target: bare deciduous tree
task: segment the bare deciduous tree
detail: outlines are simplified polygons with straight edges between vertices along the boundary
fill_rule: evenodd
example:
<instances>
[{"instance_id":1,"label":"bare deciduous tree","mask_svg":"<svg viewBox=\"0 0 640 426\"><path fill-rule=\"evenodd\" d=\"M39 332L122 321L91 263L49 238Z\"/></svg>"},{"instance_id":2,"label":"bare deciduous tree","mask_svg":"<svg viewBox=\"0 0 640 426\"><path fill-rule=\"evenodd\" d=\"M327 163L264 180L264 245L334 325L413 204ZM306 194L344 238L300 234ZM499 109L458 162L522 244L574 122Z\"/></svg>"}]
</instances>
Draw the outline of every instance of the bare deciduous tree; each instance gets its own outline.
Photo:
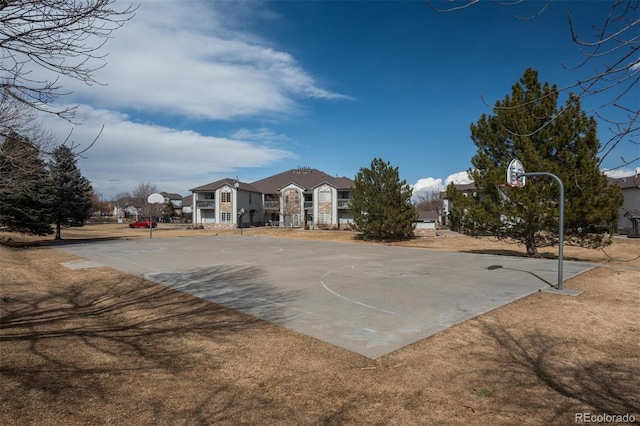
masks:
<instances>
[{"instance_id":1,"label":"bare deciduous tree","mask_svg":"<svg viewBox=\"0 0 640 426\"><path fill-rule=\"evenodd\" d=\"M442 209L442 201L440 195L440 191L437 189L433 189L426 191L421 191L415 195L416 201L415 205L418 210L423 211L435 211L440 213Z\"/></svg>"},{"instance_id":2,"label":"bare deciduous tree","mask_svg":"<svg viewBox=\"0 0 640 426\"><path fill-rule=\"evenodd\" d=\"M566 69L571 70L593 68L588 77L580 79L573 84L557 89L557 92L572 92L579 99L598 96L598 102L593 112L609 127L612 136L601 145L600 164L623 142L638 145L640 132L640 111L638 103L637 93L640 82L640 37L639 33L640 21L638 14L640 10L640 0L611 0L608 15L600 17L601 21L592 23L593 34L579 34L570 12L568 16L568 28L575 43L583 56L583 60L577 64L562 64ZM451 12L473 6L481 0L462 0L448 3L447 7L441 8L442 3L426 0L432 9L438 12ZM554 0L548 0L540 3L536 13L529 16L515 16L520 19L530 19L540 17ZM493 0L499 6L517 6L526 2L525 0ZM640 160L640 158L621 158L619 168L629 165ZM516 129L505 129L516 135L521 135ZM549 117L547 124L553 123L557 116ZM566 110L560 109L559 116ZM575 7L582 7L578 1Z\"/></svg>"},{"instance_id":3,"label":"bare deciduous tree","mask_svg":"<svg viewBox=\"0 0 640 426\"><path fill-rule=\"evenodd\" d=\"M148 182L144 182L139 184L131 191L130 195L131 205L138 209L138 211L142 216L148 215L149 211L148 200L149 195L159 192L156 185ZM162 205L154 204L152 207L152 215L159 216L162 209Z\"/></svg>"},{"instance_id":4,"label":"bare deciduous tree","mask_svg":"<svg viewBox=\"0 0 640 426\"><path fill-rule=\"evenodd\" d=\"M55 139L52 133L44 129L43 124L36 119L34 111L14 99L0 95L0 172L5 176L0 182L0 190L7 193L20 189L42 179L39 161L43 160L45 155L53 149ZM27 155L25 149L26 150L35 155ZM15 144L19 142L20 150ZM38 164L32 164L35 159Z\"/></svg>"},{"instance_id":5,"label":"bare deciduous tree","mask_svg":"<svg viewBox=\"0 0 640 426\"><path fill-rule=\"evenodd\" d=\"M108 201L104 201L102 198L102 195L94 191L91 195L92 213L98 216L106 215L110 215L113 211L113 207L112 203Z\"/></svg>"},{"instance_id":6,"label":"bare deciduous tree","mask_svg":"<svg viewBox=\"0 0 640 426\"><path fill-rule=\"evenodd\" d=\"M98 53L111 34L133 16L136 8L132 6L119 10L112 8L114 0L2 0L0 6L0 89L3 97L10 98L30 108L54 114L69 120L74 116L75 108L56 108L52 103L65 93L59 81L61 75L79 80L89 85L97 83L93 74L104 65L104 55ZM34 70L49 72L51 77L37 77Z\"/></svg>"}]
</instances>

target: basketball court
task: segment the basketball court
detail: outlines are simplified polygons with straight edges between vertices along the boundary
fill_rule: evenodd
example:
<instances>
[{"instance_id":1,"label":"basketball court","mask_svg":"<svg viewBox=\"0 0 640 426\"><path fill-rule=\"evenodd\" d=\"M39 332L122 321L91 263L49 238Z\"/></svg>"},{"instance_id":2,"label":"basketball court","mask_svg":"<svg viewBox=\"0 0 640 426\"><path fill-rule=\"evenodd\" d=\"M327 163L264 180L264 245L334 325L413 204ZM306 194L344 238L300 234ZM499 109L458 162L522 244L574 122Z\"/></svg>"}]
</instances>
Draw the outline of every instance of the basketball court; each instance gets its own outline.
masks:
<instances>
[{"instance_id":1,"label":"basketball court","mask_svg":"<svg viewBox=\"0 0 640 426\"><path fill-rule=\"evenodd\" d=\"M66 263L67 267L94 267L104 265L257 317L374 359L429 336L453 325L538 291L551 289L557 284L558 262L553 260L446 252L380 245L315 241L234 235L203 237L142 239L119 241L62 244L55 247L85 260ZM565 280L591 269L595 264L565 261L563 275Z\"/></svg>"}]
</instances>

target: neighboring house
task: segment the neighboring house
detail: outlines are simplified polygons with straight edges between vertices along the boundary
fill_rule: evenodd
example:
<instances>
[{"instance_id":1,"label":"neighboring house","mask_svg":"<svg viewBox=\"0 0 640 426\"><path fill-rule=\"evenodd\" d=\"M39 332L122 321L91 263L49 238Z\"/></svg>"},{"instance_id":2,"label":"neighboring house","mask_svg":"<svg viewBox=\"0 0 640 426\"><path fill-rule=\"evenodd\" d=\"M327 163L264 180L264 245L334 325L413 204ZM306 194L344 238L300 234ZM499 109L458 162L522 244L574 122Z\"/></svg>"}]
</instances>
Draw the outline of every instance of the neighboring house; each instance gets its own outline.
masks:
<instances>
[{"instance_id":1,"label":"neighboring house","mask_svg":"<svg viewBox=\"0 0 640 426\"><path fill-rule=\"evenodd\" d=\"M173 206L179 209L181 207L183 198L180 194L174 193L160 192L160 194L164 197L165 201L165 204L169 202L170 202L174 205Z\"/></svg>"},{"instance_id":2,"label":"neighboring house","mask_svg":"<svg viewBox=\"0 0 640 426\"><path fill-rule=\"evenodd\" d=\"M183 197L181 201L181 216L184 218L191 218L192 212L193 195L190 195Z\"/></svg>"},{"instance_id":3,"label":"neighboring house","mask_svg":"<svg viewBox=\"0 0 640 426\"><path fill-rule=\"evenodd\" d=\"M140 213L134 205L135 204L134 200L130 197L124 197L117 200L114 205L114 211L113 215L120 221L125 218L133 218L138 219Z\"/></svg>"},{"instance_id":4,"label":"neighboring house","mask_svg":"<svg viewBox=\"0 0 640 426\"><path fill-rule=\"evenodd\" d=\"M442 200L442 204L441 225L447 225L450 211L451 213L452 201L446 198L446 192L441 192L440 197ZM454 184L455 188L465 196L473 196L476 192L475 183L472 183L466 184Z\"/></svg>"},{"instance_id":5,"label":"neighboring house","mask_svg":"<svg viewBox=\"0 0 640 426\"><path fill-rule=\"evenodd\" d=\"M164 198L164 203L166 206L170 202L173 207L173 216L181 216L182 212L182 201L183 197L179 194L175 193L159 192Z\"/></svg>"},{"instance_id":6,"label":"neighboring house","mask_svg":"<svg viewBox=\"0 0 640 426\"><path fill-rule=\"evenodd\" d=\"M262 194L250 185L236 180L227 178L191 189L192 195L192 223L196 225L209 226L220 229L227 229L250 226L258 223L264 215L264 211L262 203Z\"/></svg>"},{"instance_id":7,"label":"neighboring house","mask_svg":"<svg viewBox=\"0 0 640 426\"><path fill-rule=\"evenodd\" d=\"M313 227L325 228L339 227L350 223L354 220L347 210L354 181L345 177L333 177L319 170L304 167L300 167L249 184L230 179L225 179L192 189L193 197L193 224L212 224L217 228L237 227L240 222L242 226L253 225L266 225L286 227ZM236 213L230 216L231 211Z\"/></svg>"},{"instance_id":8,"label":"neighboring house","mask_svg":"<svg viewBox=\"0 0 640 426\"><path fill-rule=\"evenodd\" d=\"M145 205L138 209L134 206L141 203L140 199L137 199L133 197L122 197L115 202L114 211L114 216L119 219L129 218L136 219L136 220L141 217L148 217L149 215L148 207ZM164 198L165 205L170 201L175 208L175 215L181 216L182 211L181 207L183 197L179 194L163 192L159 192ZM154 207L153 216L162 214L160 212L164 207L163 205L158 207Z\"/></svg>"},{"instance_id":9,"label":"neighboring house","mask_svg":"<svg viewBox=\"0 0 640 426\"><path fill-rule=\"evenodd\" d=\"M610 178L608 182L618 185L621 189L624 197L623 204L619 212L617 230L617 232L640 238L640 176L636 173L635 175L614 179Z\"/></svg>"},{"instance_id":10,"label":"neighboring house","mask_svg":"<svg viewBox=\"0 0 640 426\"><path fill-rule=\"evenodd\" d=\"M414 223L414 235L419 236L436 236L436 232L437 226L441 219L439 211L429 210L418 210L418 216Z\"/></svg>"}]
</instances>

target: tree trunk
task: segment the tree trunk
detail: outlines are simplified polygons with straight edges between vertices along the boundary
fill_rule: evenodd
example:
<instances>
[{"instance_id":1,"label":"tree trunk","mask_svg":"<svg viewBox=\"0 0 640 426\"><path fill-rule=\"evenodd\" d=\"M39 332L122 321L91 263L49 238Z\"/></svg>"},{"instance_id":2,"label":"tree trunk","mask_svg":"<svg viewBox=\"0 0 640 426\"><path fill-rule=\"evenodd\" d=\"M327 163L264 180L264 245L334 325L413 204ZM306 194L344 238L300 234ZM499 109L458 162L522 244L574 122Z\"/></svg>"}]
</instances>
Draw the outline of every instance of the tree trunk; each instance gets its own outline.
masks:
<instances>
[{"instance_id":1,"label":"tree trunk","mask_svg":"<svg viewBox=\"0 0 640 426\"><path fill-rule=\"evenodd\" d=\"M537 246L536 247L534 238L530 237L526 239L526 256L529 257L538 257L538 253Z\"/></svg>"},{"instance_id":2,"label":"tree trunk","mask_svg":"<svg viewBox=\"0 0 640 426\"><path fill-rule=\"evenodd\" d=\"M55 240L61 240L61 223L57 221L56 226Z\"/></svg>"}]
</instances>

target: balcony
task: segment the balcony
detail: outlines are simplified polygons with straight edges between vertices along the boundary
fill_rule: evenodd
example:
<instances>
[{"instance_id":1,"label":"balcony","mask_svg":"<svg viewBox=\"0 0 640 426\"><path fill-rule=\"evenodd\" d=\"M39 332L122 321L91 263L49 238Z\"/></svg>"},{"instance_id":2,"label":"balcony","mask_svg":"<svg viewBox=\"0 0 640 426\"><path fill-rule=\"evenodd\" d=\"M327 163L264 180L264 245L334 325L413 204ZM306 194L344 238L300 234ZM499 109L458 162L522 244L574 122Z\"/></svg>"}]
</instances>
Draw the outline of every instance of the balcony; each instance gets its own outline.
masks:
<instances>
[{"instance_id":1,"label":"balcony","mask_svg":"<svg viewBox=\"0 0 640 426\"><path fill-rule=\"evenodd\" d=\"M199 208L215 208L215 200L196 200L196 207Z\"/></svg>"},{"instance_id":2,"label":"balcony","mask_svg":"<svg viewBox=\"0 0 640 426\"><path fill-rule=\"evenodd\" d=\"M309 209L313 208L313 201L305 201L304 204L304 209Z\"/></svg>"},{"instance_id":3,"label":"balcony","mask_svg":"<svg viewBox=\"0 0 640 426\"><path fill-rule=\"evenodd\" d=\"M349 206L350 199L339 199L337 200L338 204L338 208L341 209L347 209Z\"/></svg>"},{"instance_id":4,"label":"balcony","mask_svg":"<svg viewBox=\"0 0 640 426\"><path fill-rule=\"evenodd\" d=\"M278 201L266 201L265 200L264 205L265 210L279 210L280 208L280 202Z\"/></svg>"}]
</instances>

